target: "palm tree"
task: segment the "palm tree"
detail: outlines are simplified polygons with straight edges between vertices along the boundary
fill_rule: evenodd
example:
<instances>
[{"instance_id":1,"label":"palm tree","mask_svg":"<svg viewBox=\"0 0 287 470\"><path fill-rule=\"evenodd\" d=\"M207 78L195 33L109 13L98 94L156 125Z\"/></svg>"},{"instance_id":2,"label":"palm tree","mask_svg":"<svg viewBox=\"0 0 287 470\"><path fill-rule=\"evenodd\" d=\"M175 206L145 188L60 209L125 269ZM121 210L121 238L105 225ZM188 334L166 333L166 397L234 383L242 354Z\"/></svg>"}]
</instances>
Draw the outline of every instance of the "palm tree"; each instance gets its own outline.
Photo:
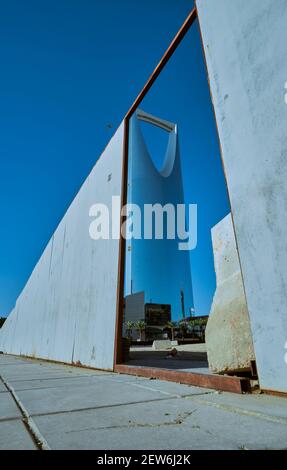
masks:
<instances>
[{"instance_id":1,"label":"palm tree","mask_svg":"<svg viewBox=\"0 0 287 470\"><path fill-rule=\"evenodd\" d=\"M132 321L127 321L126 323L127 335L130 340L132 336L132 331L135 325L134 324Z\"/></svg>"},{"instance_id":2,"label":"palm tree","mask_svg":"<svg viewBox=\"0 0 287 470\"><path fill-rule=\"evenodd\" d=\"M170 329L171 333L171 340L174 341L174 331L176 326L176 322L171 321L167 322L166 327L166 328Z\"/></svg>"},{"instance_id":3,"label":"palm tree","mask_svg":"<svg viewBox=\"0 0 287 470\"><path fill-rule=\"evenodd\" d=\"M179 327L181 332L181 336L183 340L184 338L184 336L186 332L186 327L187 325L185 320L183 320L179 322Z\"/></svg>"},{"instance_id":4,"label":"palm tree","mask_svg":"<svg viewBox=\"0 0 287 470\"><path fill-rule=\"evenodd\" d=\"M189 329L192 335L193 333L194 335L194 326L196 326L197 322L197 321L194 317L194 319L189 320L187 326L188 324Z\"/></svg>"},{"instance_id":5,"label":"palm tree","mask_svg":"<svg viewBox=\"0 0 287 470\"><path fill-rule=\"evenodd\" d=\"M141 341L145 340L143 338L143 333L145 330L146 325L144 321L137 321L135 325L135 328L139 331L140 335L140 341Z\"/></svg>"},{"instance_id":6,"label":"palm tree","mask_svg":"<svg viewBox=\"0 0 287 470\"><path fill-rule=\"evenodd\" d=\"M202 342L204 339L204 332L205 328L204 328L206 324L206 320L202 318L196 318L196 317L194 318L188 322L188 325L192 332L196 332L195 331L194 327L198 326L199 328L199 332Z\"/></svg>"}]
</instances>

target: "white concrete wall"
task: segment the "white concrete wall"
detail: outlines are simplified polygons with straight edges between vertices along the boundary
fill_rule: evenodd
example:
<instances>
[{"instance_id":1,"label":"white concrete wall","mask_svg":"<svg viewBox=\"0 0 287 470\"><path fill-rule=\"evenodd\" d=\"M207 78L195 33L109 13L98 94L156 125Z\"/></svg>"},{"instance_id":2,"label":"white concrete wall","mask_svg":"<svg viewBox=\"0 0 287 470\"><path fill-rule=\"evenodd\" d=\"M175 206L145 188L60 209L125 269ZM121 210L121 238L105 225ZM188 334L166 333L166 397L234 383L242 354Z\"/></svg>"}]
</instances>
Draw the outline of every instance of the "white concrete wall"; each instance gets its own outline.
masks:
<instances>
[{"instance_id":1,"label":"white concrete wall","mask_svg":"<svg viewBox=\"0 0 287 470\"><path fill-rule=\"evenodd\" d=\"M116 313L116 300L119 244L119 240L92 240L89 235L89 226L92 220L89 216L89 208L96 203L104 203L111 207L113 195L121 195L122 162L123 156L123 125L121 125L88 177L56 230L17 301L14 309L9 316L0 332L0 350L12 354L32 356L70 363L72 362L103 369L113 369L113 363Z\"/></svg>"},{"instance_id":2,"label":"white concrete wall","mask_svg":"<svg viewBox=\"0 0 287 470\"><path fill-rule=\"evenodd\" d=\"M261 387L267 389L287 392L287 365L284 360L287 335L287 108L284 99L284 85L287 79L287 0L197 0L197 5L217 122L218 126L239 251Z\"/></svg>"}]
</instances>

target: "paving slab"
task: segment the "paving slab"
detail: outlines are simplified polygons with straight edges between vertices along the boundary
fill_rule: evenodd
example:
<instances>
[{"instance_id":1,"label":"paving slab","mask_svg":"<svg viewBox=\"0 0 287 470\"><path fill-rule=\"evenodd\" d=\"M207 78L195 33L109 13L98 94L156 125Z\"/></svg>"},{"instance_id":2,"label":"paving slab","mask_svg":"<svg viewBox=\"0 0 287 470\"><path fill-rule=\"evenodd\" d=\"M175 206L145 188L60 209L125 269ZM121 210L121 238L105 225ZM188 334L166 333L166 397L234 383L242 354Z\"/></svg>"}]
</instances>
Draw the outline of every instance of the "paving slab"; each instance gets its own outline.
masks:
<instances>
[{"instance_id":1,"label":"paving slab","mask_svg":"<svg viewBox=\"0 0 287 470\"><path fill-rule=\"evenodd\" d=\"M252 417L238 415L214 408L210 409L205 406L183 398L162 400L158 402L140 403L104 409L37 417L34 420L52 448L59 449L187 449L195 450L200 449L263 449L267 448L278 449L286 447L286 426L269 422L264 423Z\"/></svg>"},{"instance_id":2,"label":"paving slab","mask_svg":"<svg viewBox=\"0 0 287 470\"><path fill-rule=\"evenodd\" d=\"M4 384L0 381L0 393L3 392L7 392L7 389Z\"/></svg>"},{"instance_id":3,"label":"paving slab","mask_svg":"<svg viewBox=\"0 0 287 470\"><path fill-rule=\"evenodd\" d=\"M129 383L131 386L136 387L151 388L152 390L156 390L164 394L171 395L185 396L186 395L200 395L205 394L214 393L214 390L198 387L181 384L172 382L152 379L148 379L150 378L121 375L118 376L112 375L107 379L113 382L116 381Z\"/></svg>"},{"instance_id":4,"label":"paving slab","mask_svg":"<svg viewBox=\"0 0 287 470\"><path fill-rule=\"evenodd\" d=\"M63 369L59 369L50 365L49 367L45 366L40 366L32 364L26 365L0 366L0 375L4 376L8 380L12 382L19 380L38 380L40 377L44 379L48 379L68 377L73 376L84 376L86 375L91 376L100 375L104 375L104 373L95 372L89 373L89 371L83 372L84 369L76 368L76 366L74 371L69 369L65 370Z\"/></svg>"},{"instance_id":5,"label":"paving slab","mask_svg":"<svg viewBox=\"0 0 287 470\"><path fill-rule=\"evenodd\" d=\"M52 449L151 449L219 449L223 448L230 449L236 449L236 445L225 441L217 435L212 435L191 424L189 429L184 424L185 419L196 410L195 406L182 399L168 399L157 402L148 402L96 410L37 417L33 418Z\"/></svg>"},{"instance_id":6,"label":"paving slab","mask_svg":"<svg viewBox=\"0 0 287 470\"><path fill-rule=\"evenodd\" d=\"M92 376L97 375L109 375L114 372L106 370L91 369L86 367L84 367L71 365L67 365L59 363L41 362L41 365L45 367L51 369L56 370L59 372L63 371L62 372L71 374L76 375L88 375Z\"/></svg>"},{"instance_id":7,"label":"paving slab","mask_svg":"<svg viewBox=\"0 0 287 470\"><path fill-rule=\"evenodd\" d=\"M30 363L23 360L16 360L12 359L8 360L2 360L3 356L0 355L0 366L11 365L21 365L19 364L26 365Z\"/></svg>"},{"instance_id":8,"label":"paving slab","mask_svg":"<svg viewBox=\"0 0 287 470\"><path fill-rule=\"evenodd\" d=\"M251 414L256 414L268 417L269 416L276 418L277 416L282 422L285 418L287 425L287 399L283 397L276 397L268 395L260 394L253 395L249 394L244 395L240 395L228 393L220 393L216 392L211 395L202 397L201 398L208 403L216 404L224 408L229 408L235 411L238 409ZM286 448L287 446L287 439L286 441Z\"/></svg>"},{"instance_id":9,"label":"paving slab","mask_svg":"<svg viewBox=\"0 0 287 470\"><path fill-rule=\"evenodd\" d=\"M20 391L38 389L46 389L53 388L68 387L72 386L74 387L78 386L80 387L85 384L88 385L94 383L98 376L90 375L86 376L82 375L73 375L65 376L61 375L61 376L54 378L47 378L27 380L10 380L10 384L12 384L15 391Z\"/></svg>"},{"instance_id":10,"label":"paving slab","mask_svg":"<svg viewBox=\"0 0 287 470\"><path fill-rule=\"evenodd\" d=\"M16 391L18 397L32 416L44 438L53 449L206 449L282 449L287 447L287 399L263 395L238 395L169 382L121 374L114 374L33 360L22 363L10 356L10 364L6 356L3 362L0 354L0 374L4 375ZM0 392L0 448L30 448L34 445L21 420L21 414L10 393L1 387Z\"/></svg>"},{"instance_id":11,"label":"paving slab","mask_svg":"<svg viewBox=\"0 0 287 470\"><path fill-rule=\"evenodd\" d=\"M98 377L97 382L90 384L83 384L81 388L70 385L57 388L41 389L35 389L20 391L16 392L19 398L24 403L26 408L31 415L44 414L52 412L56 412L85 409L90 408L105 407L137 402L164 399L165 395L155 390L150 390L142 388L132 389L128 383L112 383L106 380L102 377Z\"/></svg>"},{"instance_id":12,"label":"paving slab","mask_svg":"<svg viewBox=\"0 0 287 470\"><path fill-rule=\"evenodd\" d=\"M118 405L124 403L163 399L167 396L176 396L212 393L211 391L197 387L191 387L174 383L150 380L145 378L140 380L136 377L131 376L99 375L98 376L65 378L51 380L19 382L12 383L20 399L24 403L31 415L47 413L51 412L51 407L54 412L67 411L75 409L82 409L96 407Z\"/></svg>"},{"instance_id":13,"label":"paving slab","mask_svg":"<svg viewBox=\"0 0 287 470\"><path fill-rule=\"evenodd\" d=\"M43 379L51 379L58 378L69 377L69 374L66 374L62 372L59 372L51 370L46 371L44 370L36 370L24 372L23 370L17 371L17 373L12 372L12 373L8 371L1 368L0 371L0 375L10 382L11 383L15 383L16 381L31 380L39 380L39 376Z\"/></svg>"},{"instance_id":14,"label":"paving slab","mask_svg":"<svg viewBox=\"0 0 287 470\"><path fill-rule=\"evenodd\" d=\"M28 363L29 361L28 359L22 358L18 356L8 355L4 354L0 354L0 364L9 363L9 364L20 363Z\"/></svg>"},{"instance_id":15,"label":"paving slab","mask_svg":"<svg viewBox=\"0 0 287 470\"><path fill-rule=\"evenodd\" d=\"M0 396L0 421L10 419L16 418L20 418L22 417L21 413L14 400L9 392L2 392ZM0 427L3 426L1 422Z\"/></svg>"},{"instance_id":16,"label":"paving slab","mask_svg":"<svg viewBox=\"0 0 287 470\"><path fill-rule=\"evenodd\" d=\"M194 424L214 435L224 436L225 440L229 442L236 442L239 449L257 449L261 450L274 449L287 449L287 422L274 418L273 420L263 419L258 415L246 415L242 409L240 414L237 410L218 408L210 406L205 406L205 402L204 397L188 397L185 401L192 401L193 405L197 405L197 410L193 416L193 420ZM187 418L187 423L189 422L189 418Z\"/></svg>"},{"instance_id":17,"label":"paving slab","mask_svg":"<svg viewBox=\"0 0 287 470\"><path fill-rule=\"evenodd\" d=\"M25 426L21 420L15 420L13 421L7 421L1 422L0 427L0 450L38 450Z\"/></svg>"}]
</instances>

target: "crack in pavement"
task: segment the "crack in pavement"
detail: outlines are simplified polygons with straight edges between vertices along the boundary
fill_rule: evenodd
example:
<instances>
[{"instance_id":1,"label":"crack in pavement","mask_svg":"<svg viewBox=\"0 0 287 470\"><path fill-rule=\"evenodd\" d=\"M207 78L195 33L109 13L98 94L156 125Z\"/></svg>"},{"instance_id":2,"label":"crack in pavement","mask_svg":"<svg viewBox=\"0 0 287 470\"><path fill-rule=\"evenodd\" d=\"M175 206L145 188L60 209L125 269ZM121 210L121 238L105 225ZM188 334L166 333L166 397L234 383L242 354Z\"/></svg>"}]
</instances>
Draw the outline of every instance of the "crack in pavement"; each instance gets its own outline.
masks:
<instances>
[{"instance_id":1,"label":"crack in pavement","mask_svg":"<svg viewBox=\"0 0 287 470\"><path fill-rule=\"evenodd\" d=\"M121 425L105 426L99 427L97 428L93 427L78 429L76 430L66 431L65 434L75 433L84 431L88 431L95 430L93 431L118 429L141 428L158 428L162 426L176 426L184 424L184 420L194 413L194 410L190 412L184 412L183 414L179 414L174 420L160 423L138 423L130 421L128 424Z\"/></svg>"}]
</instances>

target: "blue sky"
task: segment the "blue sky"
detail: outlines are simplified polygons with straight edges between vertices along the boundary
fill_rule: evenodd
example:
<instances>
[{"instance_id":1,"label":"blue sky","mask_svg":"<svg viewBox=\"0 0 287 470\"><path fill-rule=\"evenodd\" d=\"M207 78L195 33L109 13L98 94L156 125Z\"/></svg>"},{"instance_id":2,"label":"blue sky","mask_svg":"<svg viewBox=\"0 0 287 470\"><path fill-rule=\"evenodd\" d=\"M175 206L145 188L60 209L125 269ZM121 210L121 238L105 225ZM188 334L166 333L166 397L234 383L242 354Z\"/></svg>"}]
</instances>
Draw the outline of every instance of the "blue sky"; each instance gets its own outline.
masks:
<instances>
[{"instance_id":1,"label":"blue sky","mask_svg":"<svg viewBox=\"0 0 287 470\"><path fill-rule=\"evenodd\" d=\"M133 101L193 6L193 0L147 0L143 2L106 0L52 0L48 2L11 0L1 3L0 30L0 56L1 64L0 87L0 203L1 225L0 262L0 316L8 314L48 241L71 201ZM203 102L208 104L206 83L200 84L201 71L196 75L199 88L195 91L191 85L192 61L185 61L179 70L178 82L185 95L194 98L204 96ZM211 115L210 110L208 116L194 119L198 122L195 149L196 154L206 126L216 142ZM214 279L201 283L200 269L204 271L200 259L194 263L202 298L206 300L214 287ZM142 106L146 111L166 115L165 108L153 109L152 102L145 101ZM225 195L220 193L217 198L221 208L223 215L226 210ZM218 174L218 166L204 160L202 166L215 169L214 175ZM168 79L163 82L162 94L166 96L170 89ZM206 189L205 198L215 198L211 191ZM190 57L200 52L196 46ZM176 114L186 109L180 104ZM195 198L194 194L187 193L188 198ZM201 165L199 157L194 165ZM200 300L200 309L205 308Z\"/></svg>"},{"instance_id":2,"label":"blue sky","mask_svg":"<svg viewBox=\"0 0 287 470\"><path fill-rule=\"evenodd\" d=\"M223 218L230 210L225 180L220 155L217 132L206 73L206 69L203 55L198 24L197 21L191 28L154 85L141 104L140 108L157 116L177 123L178 128L185 202L198 205L198 241L196 249L190 252L191 270L194 297L195 313L200 315L209 313L215 287L215 277L211 236L211 228ZM167 133L144 123L142 127L152 158L159 169L162 164L167 143Z\"/></svg>"}]
</instances>

